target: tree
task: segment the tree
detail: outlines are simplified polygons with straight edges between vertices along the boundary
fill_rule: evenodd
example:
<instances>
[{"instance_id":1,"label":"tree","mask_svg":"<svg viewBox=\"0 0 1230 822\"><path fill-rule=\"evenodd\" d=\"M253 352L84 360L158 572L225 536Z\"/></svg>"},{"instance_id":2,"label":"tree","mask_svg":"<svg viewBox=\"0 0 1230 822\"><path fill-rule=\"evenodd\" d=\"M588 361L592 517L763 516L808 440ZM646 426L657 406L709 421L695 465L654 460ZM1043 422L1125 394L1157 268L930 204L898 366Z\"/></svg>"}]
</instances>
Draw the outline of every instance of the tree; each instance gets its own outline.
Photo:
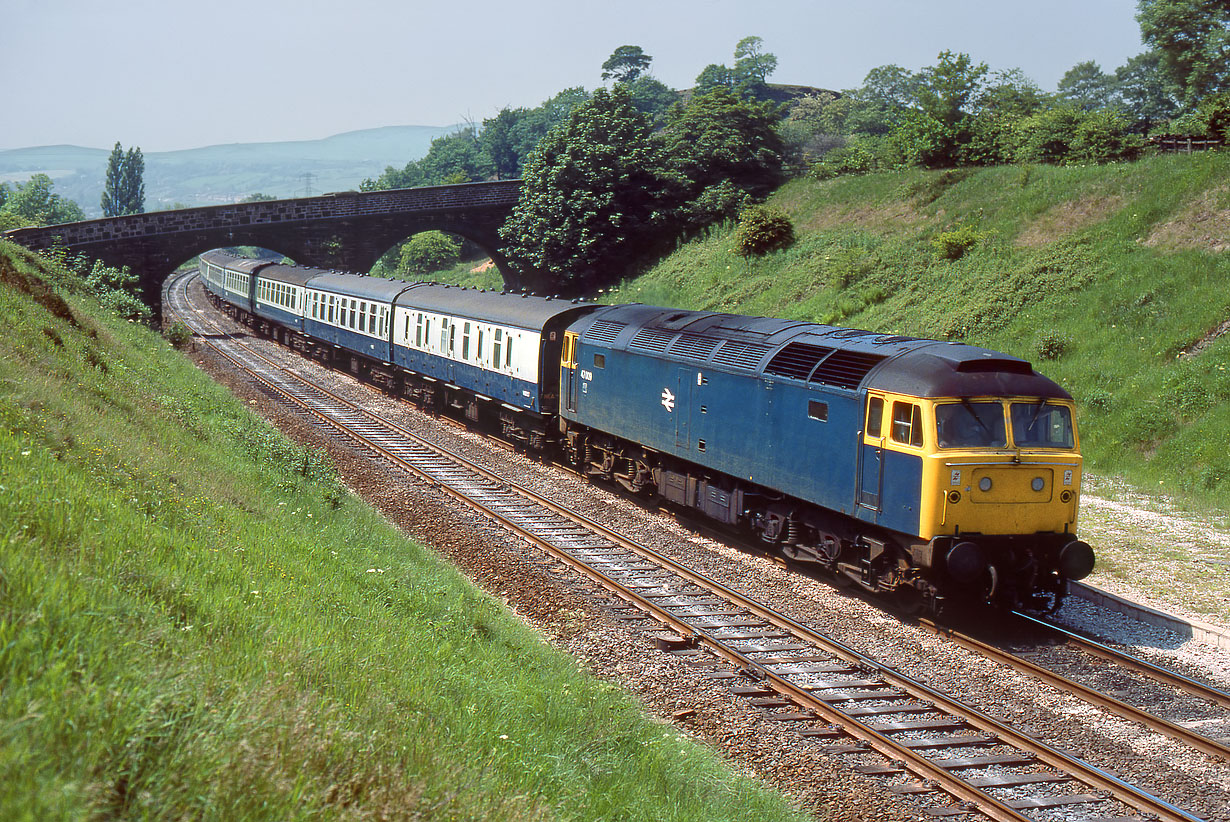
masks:
<instances>
[{"instance_id":1,"label":"tree","mask_svg":"<svg viewBox=\"0 0 1230 822\"><path fill-rule=\"evenodd\" d=\"M776 56L763 50L763 39L755 36L744 37L737 43L734 54L735 60L733 71L733 78L736 84L745 84L753 88L763 87L767 83L767 79L776 69L778 60Z\"/></svg>"},{"instance_id":2,"label":"tree","mask_svg":"<svg viewBox=\"0 0 1230 822\"><path fill-rule=\"evenodd\" d=\"M1094 61L1086 61L1077 64L1066 72L1057 85L1057 96L1086 112L1104 108L1109 105L1115 92L1116 78L1102 71L1101 67Z\"/></svg>"},{"instance_id":3,"label":"tree","mask_svg":"<svg viewBox=\"0 0 1230 822\"><path fill-rule=\"evenodd\" d=\"M728 88L734 85L733 73L730 68L723 64L709 64L701 72L694 81L694 92L699 95L707 93L717 88Z\"/></svg>"},{"instance_id":4,"label":"tree","mask_svg":"<svg viewBox=\"0 0 1230 822\"><path fill-rule=\"evenodd\" d=\"M104 217L111 217L144 213L144 184L143 180L144 162L140 148L130 148L126 153L118 140L109 156L104 191L101 198L101 205Z\"/></svg>"},{"instance_id":5,"label":"tree","mask_svg":"<svg viewBox=\"0 0 1230 822\"><path fill-rule=\"evenodd\" d=\"M1116 69L1116 86L1118 99L1130 115L1135 118L1135 129L1141 132L1147 132L1156 125L1174 117L1179 109L1180 90L1162 69L1160 52L1152 50L1130 58L1126 64Z\"/></svg>"},{"instance_id":6,"label":"tree","mask_svg":"<svg viewBox=\"0 0 1230 822\"><path fill-rule=\"evenodd\" d=\"M721 218L734 216L747 200L766 195L782 181L784 143L777 129L780 118L777 106L772 103L745 100L731 89L718 89L692 99L687 108L675 114L658 137L664 147L668 172L666 179L684 231Z\"/></svg>"},{"instance_id":7,"label":"tree","mask_svg":"<svg viewBox=\"0 0 1230 822\"><path fill-rule=\"evenodd\" d=\"M587 103L574 110L565 123L550 131L526 161L520 198L501 231L507 258L531 287L558 292L579 292L590 286L620 278L638 261L653 250L663 219L660 209L660 150L650 138L649 120L635 108L630 95L621 84L611 90L599 89Z\"/></svg>"},{"instance_id":8,"label":"tree","mask_svg":"<svg viewBox=\"0 0 1230 822\"><path fill-rule=\"evenodd\" d=\"M974 64L968 54L956 54L946 50L939 54L937 64L923 69L919 72L916 98L920 109L926 114L949 127L956 126L973 102L977 100L988 71L986 63Z\"/></svg>"},{"instance_id":9,"label":"tree","mask_svg":"<svg viewBox=\"0 0 1230 822\"><path fill-rule=\"evenodd\" d=\"M74 201L63 198L51 191L54 184L49 176L43 173L33 174L25 184L17 183L12 191L8 193L3 206L3 212L19 219L26 225L43 226L84 220L85 216L81 208Z\"/></svg>"},{"instance_id":10,"label":"tree","mask_svg":"<svg viewBox=\"0 0 1230 822\"><path fill-rule=\"evenodd\" d=\"M1019 67L992 73L977 99L976 106L978 114L991 114L1016 118L1030 115L1046 105L1048 97Z\"/></svg>"},{"instance_id":11,"label":"tree","mask_svg":"<svg viewBox=\"0 0 1230 822\"><path fill-rule=\"evenodd\" d=\"M650 118L651 122L658 122L664 117L666 113L679 99L679 94L652 76L646 75L624 84L636 108Z\"/></svg>"},{"instance_id":12,"label":"tree","mask_svg":"<svg viewBox=\"0 0 1230 822\"><path fill-rule=\"evenodd\" d=\"M1161 68L1180 90L1183 101L1187 106L1194 106L1207 96L1230 89L1230 0L1139 0L1136 18L1140 25L1142 41L1161 55Z\"/></svg>"},{"instance_id":13,"label":"tree","mask_svg":"<svg viewBox=\"0 0 1230 822\"><path fill-rule=\"evenodd\" d=\"M241 204L254 203L258 202L273 201L277 200L278 198L272 195L256 192L238 201Z\"/></svg>"},{"instance_id":14,"label":"tree","mask_svg":"<svg viewBox=\"0 0 1230 822\"><path fill-rule=\"evenodd\" d=\"M621 45L612 54L602 65L602 80L614 79L617 84L633 82L647 70L653 58L645 53L641 47L632 45Z\"/></svg>"}]
</instances>

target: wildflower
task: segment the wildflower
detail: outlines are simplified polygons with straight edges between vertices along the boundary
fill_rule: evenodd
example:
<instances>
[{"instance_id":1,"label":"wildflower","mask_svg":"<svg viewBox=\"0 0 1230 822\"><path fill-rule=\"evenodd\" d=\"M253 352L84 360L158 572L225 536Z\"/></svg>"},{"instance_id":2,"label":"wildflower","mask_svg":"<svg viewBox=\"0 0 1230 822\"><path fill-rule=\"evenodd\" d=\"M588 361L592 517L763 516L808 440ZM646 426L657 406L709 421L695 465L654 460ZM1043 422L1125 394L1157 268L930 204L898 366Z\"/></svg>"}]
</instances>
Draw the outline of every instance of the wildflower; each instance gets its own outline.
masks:
<instances>
[{"instance_id":1,"label":"wildflower","mask_svg":"<svg viewBox=\"0 0 1230 822\"><path fill-rule=\"evenodd\" d=\"M501 734L498 739L504 740L508 740L509 736L506 734Z\"/></svg>"}]
</instances>

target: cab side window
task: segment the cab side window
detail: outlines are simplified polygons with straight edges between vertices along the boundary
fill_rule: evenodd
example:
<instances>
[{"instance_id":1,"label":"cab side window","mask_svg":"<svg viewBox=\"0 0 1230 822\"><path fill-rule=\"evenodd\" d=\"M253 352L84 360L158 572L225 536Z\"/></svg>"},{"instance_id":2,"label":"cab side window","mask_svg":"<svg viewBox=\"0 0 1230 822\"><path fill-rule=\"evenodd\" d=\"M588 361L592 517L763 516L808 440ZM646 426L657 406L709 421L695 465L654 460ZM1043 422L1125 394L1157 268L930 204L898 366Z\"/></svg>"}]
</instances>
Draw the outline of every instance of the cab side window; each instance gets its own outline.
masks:
<instances>
[{"instance_id":1,"label":"cab side window","mask_svg":"<svg viewBox=\"0 0 1230 822\"><path fill-rule=\"evenodd\" d=\"M873 397L869 400L868 407L866 431L867 436L877 438L883 435L881 433L884 408L884 399L877 397Z\"/></svg>"},{"instance_id":2,"label":"cab side window","mask_svg":"<svg viewBox=\"0 0 1230 822\"><path fill-rule=\"evenodd\" d=\"M915 446L922 446L923 442L922 435L921 412L918 405L906 402L893 402L893 418L891 436L894 442Z\"/></svg>"}]
</instances>

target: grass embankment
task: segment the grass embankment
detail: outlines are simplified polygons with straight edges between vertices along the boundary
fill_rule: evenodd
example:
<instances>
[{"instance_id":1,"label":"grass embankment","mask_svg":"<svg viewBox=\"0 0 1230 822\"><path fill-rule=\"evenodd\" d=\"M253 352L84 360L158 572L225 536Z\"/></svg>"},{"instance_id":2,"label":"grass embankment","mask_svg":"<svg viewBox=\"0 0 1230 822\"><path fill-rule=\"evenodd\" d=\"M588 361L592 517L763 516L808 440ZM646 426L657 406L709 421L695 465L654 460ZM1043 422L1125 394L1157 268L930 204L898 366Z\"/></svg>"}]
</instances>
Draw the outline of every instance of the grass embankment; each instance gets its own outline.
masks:
<instances>
[{"instance_id":1,"label":"grass embankment","mask_svg":"<svg viewBox=\"0 0 1230 822\"><path fill-rule=\"evenodd\" d=\"M782 799L725 769L713 754L643 716L632 698L584 673L429 551L405 539L339 485L326 465L280 436L146 329L107 318L85 299L44 289L38 259L0 242L0 495L0 817L9 820L92 818L312 819L421 818L476 819L775 819L791 817Z\"/></svg>"},{"instance_id":2,"label":"grass embankment","mask_svg":"<svg viewBox=\"0 0 1230 822\"><path fill-rule=\"evenodd\" d=\"M1038 166L889 173L819 182L801 179L785 186L771 200L792 216L798 239L792 248L749 261L735 254L729 226L688 244L645 275L622 284L613 301L769 315L974 343L1021 356L1068 388L1079 402L1083 449L1095 471L1125 475L1141 486L1183 492L1205 504L1225 506L1230 494L1230 334L1215 336L1230 319L1230 151L1203 155L1156 157L1135 164L1071 168ZM939 240L954 254L971 242L964 254L950 260L932 242Z\"/></svg>"}]
</instances>

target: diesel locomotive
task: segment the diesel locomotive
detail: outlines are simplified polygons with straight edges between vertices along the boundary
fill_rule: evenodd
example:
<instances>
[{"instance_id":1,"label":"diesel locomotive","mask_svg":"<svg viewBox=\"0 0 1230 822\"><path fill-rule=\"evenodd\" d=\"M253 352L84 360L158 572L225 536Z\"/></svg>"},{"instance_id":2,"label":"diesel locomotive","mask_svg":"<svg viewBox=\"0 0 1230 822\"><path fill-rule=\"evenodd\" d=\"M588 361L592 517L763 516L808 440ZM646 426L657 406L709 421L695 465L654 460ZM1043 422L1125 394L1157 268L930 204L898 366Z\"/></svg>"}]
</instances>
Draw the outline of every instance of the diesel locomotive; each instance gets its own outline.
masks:
<instances>
[{"instance_id":1,"label":"diesel locomotive","mask_svg":"<svg viewBox=\"0 0 1230 822\"><path fill-rule=\"evenodd\" d=\"M432 411L455 414L536 451L554 451L586 474L700 513L869 591L893 596L911 608L935 613L954 600L1043 610L1059 604L1069 580L1082 579L1093 569L1093 551L1075 535L1083 468L1071 396L1021 359L975 346L793 321L632 305L607 306L388 279L245 259L214 251L201 256L206 289L219 304L248 324L311 356L374 381Z\"/></svg>"}]
</instances>

